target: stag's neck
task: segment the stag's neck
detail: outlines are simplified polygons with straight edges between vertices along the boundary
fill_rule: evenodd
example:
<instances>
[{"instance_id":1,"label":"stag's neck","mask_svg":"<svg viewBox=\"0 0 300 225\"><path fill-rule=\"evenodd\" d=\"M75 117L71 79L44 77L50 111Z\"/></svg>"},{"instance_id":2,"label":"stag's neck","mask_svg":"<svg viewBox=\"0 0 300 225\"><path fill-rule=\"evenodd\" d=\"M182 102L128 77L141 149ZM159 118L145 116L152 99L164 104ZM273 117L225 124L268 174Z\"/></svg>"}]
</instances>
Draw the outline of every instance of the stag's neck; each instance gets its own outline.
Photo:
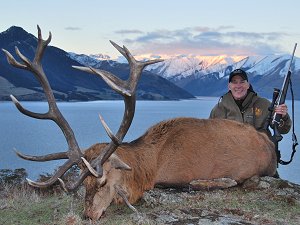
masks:
<instances>
[{"instance_id":1,"label":"stag's neck","mask_svg":"<svg viewBox=\"0 0 300 225\"><path fill-rule=\"evenodd\" d=\"M129 198L131 202L134 202L140 198L143 194L145 190L153 189L155 183L155 179L157 171L157 154L155 154L155 149L150 145L146 145L140 146L136 145L132 146L132 144L124 144L117 150L116 154L127 164L131 167L132 171L122 171L123 176L124 187L126 187L129 194Z\"/></svg>"}]
</instances>

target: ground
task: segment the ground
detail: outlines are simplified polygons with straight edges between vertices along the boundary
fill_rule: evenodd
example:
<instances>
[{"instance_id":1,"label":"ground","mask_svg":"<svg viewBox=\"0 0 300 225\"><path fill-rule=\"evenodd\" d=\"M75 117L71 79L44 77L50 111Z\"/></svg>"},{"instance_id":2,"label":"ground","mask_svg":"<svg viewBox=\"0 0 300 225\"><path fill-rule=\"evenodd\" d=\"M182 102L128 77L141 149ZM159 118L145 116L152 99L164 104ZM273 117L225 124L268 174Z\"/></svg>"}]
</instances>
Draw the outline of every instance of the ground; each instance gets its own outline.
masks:
<instances>
[{"instance_id":1,"label":"ground","mask_svg":"<svg viewBox=\"0 0 300 225\"><path fill-rule=\"evenodd\" d=\"M125 205L111 205L107 210L103 217L98 221L91 221L82 217L83 204L83 197L84 193L79 193L75 196L59 193L43 196L31 191L31 194L14 193L15 199L9 190L1 191L0 210L0 224L32 224L62 224L73 225L78 224L113 225L120 224L124 225L143 224L155 225L162 224L182 225L203 224L222 224L226 225L239 224L269 224L292 225L300 224L300 186L283 180L269 177L263 178L256 178L239 186L221 190L208 190L198 191L167 189L160 189L156 188L145 193L141 201L134 205L138 212L137 214L131 210Z\"/></svg>"}]
</instances>

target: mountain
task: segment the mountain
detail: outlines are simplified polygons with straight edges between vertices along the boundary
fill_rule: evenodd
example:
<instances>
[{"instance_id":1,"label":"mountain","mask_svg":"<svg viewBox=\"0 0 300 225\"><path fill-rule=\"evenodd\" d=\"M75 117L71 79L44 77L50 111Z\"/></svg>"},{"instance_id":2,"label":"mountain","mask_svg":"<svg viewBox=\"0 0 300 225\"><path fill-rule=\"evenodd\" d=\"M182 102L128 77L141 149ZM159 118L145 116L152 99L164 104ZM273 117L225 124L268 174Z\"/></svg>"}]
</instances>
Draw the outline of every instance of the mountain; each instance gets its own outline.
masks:
<instances>
[{"instance_id":1,"label":"mountain","mask_svg":"<svg viewBox=\"0 0 300 225\"><path fill-rule=\"evenodd\" d=\"M205 56L183 55L178 56L167 56L163 62L148 66L146 69L149 71L159 75L196 96L221 96L228 91L228 78L231 71L237 68L241 68L247 71L249 79L255 90L259 95L271 99L272 97L274 88L281 88L284 78L287 73L290 63L291 55L275 55L253 56ZM296 88L300 86L300 60L298 57L294 57L291 67L292 75L291 77L293 86L294 98L300 100L300 88ZM134 57L140 60L144 60L156 58L165 58L162 56L154 56L147 55L145 56L136 56ZM91 56L92 60L96 60L96 64L106 59L99 57L95 58L92 54ZM111 63L124 63L124 59L121 57ZM287 99L291 99L290 90L287 95ZM75 60L84 60L84 56L80 59L80 57Z\"/></svg>"},{"instance_id":2,"label":"mountain","mask_svg":"<svg viewBox=\"0 0 300 225\"><path fill-rule=\"evenodd\" d=\"M53 46L48 46L42 60L43 67L57 100L70 101L77 100L82 101L108 99L119 99L122 97L113 91L100 77L74 69L71 65L79 66L86 65L86 63L74 60L71 55L63 50ZM20 100L44 100L45 97L40 85L33 75L27 71L16 68L8 64L5 54L1 51L0 56L0 100L10 100L9 95L13 94ZM165 100L184 99L195 97L193 95L177 86L171 82L149 71L144 71L139 82L137 89L137 99ZM17 46L23 55L31 59L34 57L34 52L37 45L37 38L19 27L13 26L0 34L0 48L8 50L17 60L18 58L15 53L15 46ZM118 76L122 79L127 79L129 72L129 68L128 64L121 64L110 61L108 56L102 55L96 55L102 59L101 63L97 65L97 68L106 70ZM43 39L47 38L47 32Z\"/></svg>"},{"instance_id":3,"label":"mountain","mask_svg":"<svg viewBox=\"0 0 300 225\"><path fill-rule=\"evenodd\" d=\"M266 56L242 56L236 57L214 56L178 56L167 59L164 62L148 67L148 70L157 74L171 81L178 86L181 87L196 96L222 96L227 90L228 78L231 71L237 68L242 68L247 71L249 80L258 94L264 97L271 98L273 93L273 88L281 88L284 78L287 73L290 63L291 55L270 55ZM300 59L295 56L291 66L292 72L292 79L294 94L296 99L300 99L300 87ZM288 98L292 97L288 93Z\"/></svg>"}]
</instances>

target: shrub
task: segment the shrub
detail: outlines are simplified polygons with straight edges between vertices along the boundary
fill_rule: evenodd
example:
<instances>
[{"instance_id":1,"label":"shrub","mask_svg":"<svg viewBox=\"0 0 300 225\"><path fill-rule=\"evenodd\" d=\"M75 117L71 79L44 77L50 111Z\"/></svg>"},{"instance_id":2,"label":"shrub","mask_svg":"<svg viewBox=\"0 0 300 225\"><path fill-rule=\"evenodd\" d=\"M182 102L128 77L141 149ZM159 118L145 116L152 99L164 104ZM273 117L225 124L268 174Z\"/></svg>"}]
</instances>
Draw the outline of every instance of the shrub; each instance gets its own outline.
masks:
<instances>
[{"instance_id":1,"label":"shrub","mask_svg":"<svg viewBox=\"0 0 300 225\"><path fill-rule=\"evenodd\" d=\"M5 185L6 184L17 186L18 186L24 183L26 176L27 178L27 173L25 169L23 168L19 168L14 170L8 169L1 169L0 172L0 187Z\"/></svg>"}]
</instances>

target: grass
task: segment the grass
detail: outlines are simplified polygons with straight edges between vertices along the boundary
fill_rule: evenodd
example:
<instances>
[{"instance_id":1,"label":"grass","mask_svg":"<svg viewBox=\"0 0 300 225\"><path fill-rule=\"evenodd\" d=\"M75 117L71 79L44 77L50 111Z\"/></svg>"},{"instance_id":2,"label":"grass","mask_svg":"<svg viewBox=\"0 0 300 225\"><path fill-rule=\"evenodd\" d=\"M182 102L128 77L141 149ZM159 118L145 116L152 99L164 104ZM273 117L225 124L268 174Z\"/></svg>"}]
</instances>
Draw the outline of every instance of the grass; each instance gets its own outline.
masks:
<instances>
[{"instance_id":1,"label":"grass","mask_svg":"<svg viewBox=\"0 0 300 225\"><path fill-rule=\"evenodd\" d=\"M2 197L0 201L0 224L6 225L19 225L17 224L24 225L59 224L61 219L66 215L71 214L81 214L83 207L81 200L77 199L72 196L61 193L54 194L48 195L42 194L33 188L29 187L27 185L15 188L7 185L1 193Z\"/></svg>"},{"instance_id":2,"label":"grass","mask_svg":"<svg viewBox=\"0 0 300 225\"><path fill-rule=\"evenodd\" d=\"M300 203L299 199L297 200L292 196L282 195L284 196L277 195L276 191L267 189L268 190L250 190L239 188L233 188L226 190L221 190L209 192L205 192L199 201L195 201L192 197L188 202L198 208L205 209L211 211L217 212L220 214L230 214L243 217L243 219L261 221L271 221L275 224L300 224Z\"/></svg>"},{"instance_id":3,"label":"grass","mask_svg":"<svg viewBox=\"0 0 300 225\"><path fill-rule=\"evenodd\" d=\"M269 188L259 189L250 189L239 187L224 190L181 192L171 189L155 189L147 192L142 200L135 206L140 213L138 215L133 213L129 208L124 205L111 205L107 210L103 218L95 222L83 218L84 196L82 189L76 196L66 194L62 192L53 192L49 193L41 192L36 189L24 185L20 187L6 185L0 189L0 225L59 225L119 225L134 225L139 224L143 225L166 224L204 224L214 220L214 224L272 224L293 225L300 224L300 190L299 186L290 187L286 185Z\"/></svg>"}]
</instances>

